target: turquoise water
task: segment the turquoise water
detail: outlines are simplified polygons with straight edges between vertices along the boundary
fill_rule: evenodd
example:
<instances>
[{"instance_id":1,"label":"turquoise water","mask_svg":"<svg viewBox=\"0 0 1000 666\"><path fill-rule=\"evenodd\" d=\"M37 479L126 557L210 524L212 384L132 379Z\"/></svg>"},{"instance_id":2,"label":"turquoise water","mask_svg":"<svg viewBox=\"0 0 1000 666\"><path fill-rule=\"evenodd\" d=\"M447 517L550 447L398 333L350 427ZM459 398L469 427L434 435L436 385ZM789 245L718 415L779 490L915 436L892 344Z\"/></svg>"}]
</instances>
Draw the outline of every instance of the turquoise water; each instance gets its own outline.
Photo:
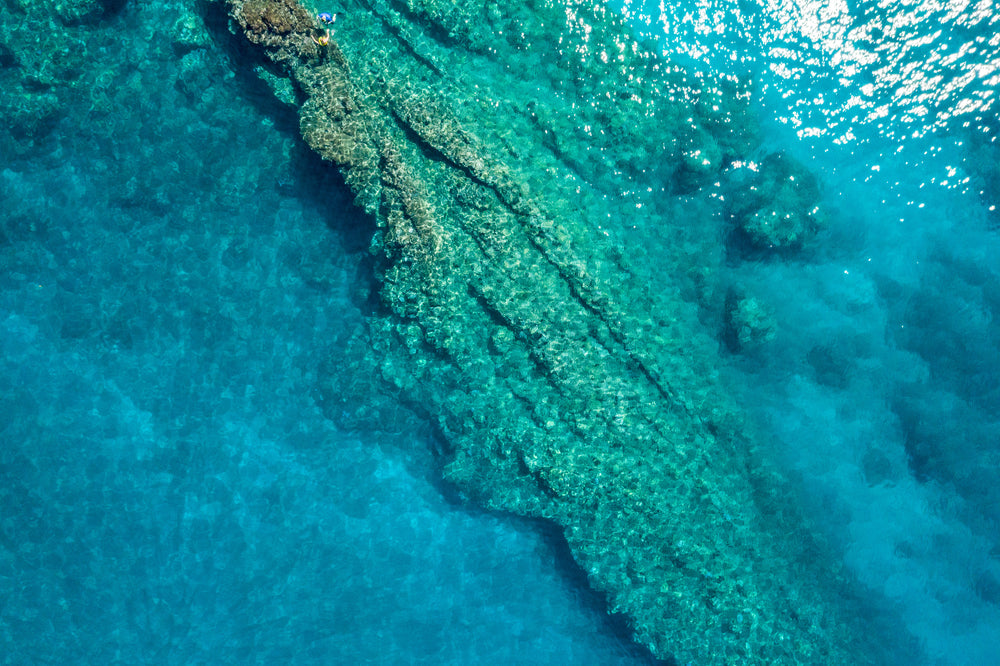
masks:
<instances>
[{"instance_id":1,"label":"turquoise water","mask_svg":"<svg viewBox=\"0 0 1000 666\"><path fill-rule=\"evenodd\" d=\"M873 595L901 614L903 625L922 643L928 664L1000 664L1000 486L998 472L1000 432L1000 194L997 91L1000 86L1000 16L991 2L791 2L776 0L753 5L710 2L626 5L639 32L659 38L665 49L755 79L770 147L787 151L818 172L829 218L816 246L781 262L737 251L730 261L731 281L762 302L777 322L775 341L738 355L746 406L757 414L772 435L772 456L799 478L802 499L848 566Z\"/></svg>"},{"instance_id":2,"label":"turquoise water","mask_svg":"<svg viewBox=\"0 0 1000 666\"><path fill-rule=\"evenodd\" d=\"M322 373L338 372L336 358L370 306L369 221L355 212L338 177L300 145L294 114L246 75L213 7L179 1L149 9L133 3L73 30L56 59L41 54L47 32L24 29L55 6L42 2L24 13L5 8L0 77L5 86L33 68L34 108L6 100L0 197L0 663L62 663L417 663L620 664L653 662L604 607L546 526L484 513L455 499L439 482L433 432L402 408L376 430L352 430L323 412ZM775 339L728 355L735 387L772 442L768 453L798 481L804 507L879 608L922 643L926 664L1000 664L1000 485L997 481L1000 434L1000 232L996 94L1000 50L992 4L718 4L628 6L639 32L658 37L664 50L717 69L753 75L769 148L792 153L819 175L828 221L816 242L793 255L774 258L729 245L726 280L758 300L774 318Z\"/></svg>"}]
</instances>

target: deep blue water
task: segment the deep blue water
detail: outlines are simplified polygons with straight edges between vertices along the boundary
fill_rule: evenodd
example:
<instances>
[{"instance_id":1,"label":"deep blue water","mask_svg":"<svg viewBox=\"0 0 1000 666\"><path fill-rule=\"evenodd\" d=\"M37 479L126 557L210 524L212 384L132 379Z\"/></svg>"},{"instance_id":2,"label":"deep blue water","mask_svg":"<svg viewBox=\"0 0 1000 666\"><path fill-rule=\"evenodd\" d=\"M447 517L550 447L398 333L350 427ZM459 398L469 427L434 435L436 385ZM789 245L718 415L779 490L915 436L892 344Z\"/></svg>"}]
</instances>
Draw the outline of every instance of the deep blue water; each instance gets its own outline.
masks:
<instances>
[{"instance_id":1,"label":"deep blue water","mask_svg":"<svg viewBox=\"0 0 1000 666\"><path fill-rule=\"evenodd\" d=\"M294 116L243 75L230 50L184 17L194 3L177 2L151 12L132 4L87 39L88 69L106 72L100 88L63 99L64 110L27 150L0 160L0 663L600 664L651 663L649 655L633 645L544 526L484 513L454 500L440 484L430 431L405 411L378 431L344 431L322 414L318 359L334 358L363 319L368 228L338 178L297 141ZM923 646L927 664L1000 664L1000 266L997 93L1000 62L996 8L986 3L706 3L630 6L638 32L659 37L663 49L702 65L753 76L769 148L791 152L819 175L829 222L816 244L792 258L743 256L727 263L725 278L762 301L777 323L774 342L727 357L735 388L771 442L767 453L800 484L803 506L871 595L871 604L892 611Z\"/></svg>"}]
</instances>

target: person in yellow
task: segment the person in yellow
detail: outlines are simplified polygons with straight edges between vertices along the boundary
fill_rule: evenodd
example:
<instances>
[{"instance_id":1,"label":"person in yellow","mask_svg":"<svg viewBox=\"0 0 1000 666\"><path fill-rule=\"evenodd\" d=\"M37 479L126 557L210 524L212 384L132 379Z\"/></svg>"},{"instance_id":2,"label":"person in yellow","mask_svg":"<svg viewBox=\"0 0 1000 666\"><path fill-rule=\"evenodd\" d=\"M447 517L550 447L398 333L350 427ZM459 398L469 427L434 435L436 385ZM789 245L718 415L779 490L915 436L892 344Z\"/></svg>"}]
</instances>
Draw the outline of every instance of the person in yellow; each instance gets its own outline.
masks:
<instances>
[{"instance_id":1,"label":"person in yellow","mask_svg":"<svg viewBox=\"0 0 1000 666\"><path fill-rule=\"evenodd\" d=\"M326 29L325 31L317 36L316 34L312 34L311 37L318 45L323 46L328 45L331 37L331 33L330 29Z\"/></svg>"}]
</instances>

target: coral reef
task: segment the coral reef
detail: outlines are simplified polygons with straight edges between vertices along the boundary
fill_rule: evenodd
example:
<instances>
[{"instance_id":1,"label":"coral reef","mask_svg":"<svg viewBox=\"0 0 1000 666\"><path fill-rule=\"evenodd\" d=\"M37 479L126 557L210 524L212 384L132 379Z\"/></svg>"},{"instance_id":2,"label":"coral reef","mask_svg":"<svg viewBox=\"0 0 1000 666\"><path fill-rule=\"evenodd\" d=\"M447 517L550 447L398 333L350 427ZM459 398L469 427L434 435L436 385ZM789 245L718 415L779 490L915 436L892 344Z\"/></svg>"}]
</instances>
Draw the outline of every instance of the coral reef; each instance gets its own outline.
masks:
<instances>
[{"instance_id":1,"label":"coral reef","mask_svg":"<svg viewBox=\"0 0 1000 666\"><path fill-rule=\"evenodd\" d=\"M740 294L734 290L728 294L726 302L726 329L724 333L724 339L732 351L740 351L752 348L771 341L776 337L776 323L771 312L759 299Z\"/></svg>"},{"instance_id":2,"label":"coral reef","mask_svg":"<svg viewBox=\"0 0 1000 666\"><path fill-rule=\"evenodd\" d=\"M60 24L68 26L97 23L107 16L119 11L125 5L125 0L45 0L41 1L23 0L10 0L7 4L11 11L24 15L31 14L43 15L57 19Z\"/></svg>"},{"instance_id":3,"label":"coral reef","mask_svg":"<svg viewBox=\"0 0 1000 666\"><path fill-rule=\"evenodd\" d=\"M637 46L619 17L589 2L469 3L358 3L325 46L316 42L299 6L290 0L228 0L229 12L243 33L289 73L302 95L301 134L314 150L341 169L360 206L372 214L378 229L372 242L382 305L372 316L341 376L377 376L395 399L420 406L435 423L446 445L445 477L482 505L557 522L592 584L606 594L611 609L628 615L637 639L661 657L702 664L863 664L872 660L844 602L822 591L837 587L835 567L798 519L780 481L754 459L752 432L718 382L716 345L671 283L671 267L640 267L603 230L604 221L649 215L669 235L670 218L654 202L664 192L693 192L754 145L753 127L740 84L682 70ZM786 193L755 198L756 209L802 195L777 161L766 184ZM331 386L327 394L334 413L351 401L343 387ZM740 311L753 319L749 300Z\"/></svg>"},{"instance_id":4,"label":"coral reef","mask_svg":"<svg viewBox=\"0 0 1000 666\"><path fill-rule=\"evenodd\" d=\"M737 226L755 248L788 249L800 247L814 237L823 225L823 215L819 206L820 194L816 178L800 163L783 152L765 156L759 163L743 169L750 172L734 178L730 186L732 203L729 211Z\"/></svg>"},{"instance_id":5,"label":"coral reef","mask_svg":"<svg viewBox=\"0 0 1000 666\"><path fill-rule=\"evenodd\" d=\"M90 89L101 72L93 66L95 55L102 48L98 41L108 39L101 31L100 22L111 20L123 3L110 1L29 2L19 0L0 4L0 113L5 121L0 128L0 155L13 156L26 153L57 124L68 106Z\"/></svg>"},{"instance_id":6,"label":"coral reef","mask_svg":"<svg viewBox=\"0 0 1000 666\"><path fill-rule=\"evenodd\" d=\"M124 5L126 0L62 0L55 4L55 10L61 21L68 25L86 23L94 23L99 21L107 15L119 11Z\"/></svg>"}]
</instances>

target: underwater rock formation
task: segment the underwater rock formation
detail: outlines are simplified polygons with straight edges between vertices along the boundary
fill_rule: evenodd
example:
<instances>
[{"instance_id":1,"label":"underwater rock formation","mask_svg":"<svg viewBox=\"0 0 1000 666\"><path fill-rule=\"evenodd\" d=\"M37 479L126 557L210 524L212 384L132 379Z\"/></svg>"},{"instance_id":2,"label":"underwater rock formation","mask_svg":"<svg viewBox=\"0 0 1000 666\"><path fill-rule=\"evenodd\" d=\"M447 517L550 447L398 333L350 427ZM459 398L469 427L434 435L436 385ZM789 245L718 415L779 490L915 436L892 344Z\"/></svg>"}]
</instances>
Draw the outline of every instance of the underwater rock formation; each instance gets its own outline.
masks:
<instances>
[{"instance_id":1,"label":"underwater rock formation","mask_svg":"<svg viewBox=\"0 0 1000 666\"><path fill-rule=\"evenodd\" d=\"M773 341L776 335L776 324L773 315L763 302L756 298L747 296L733 289L726 297L726 317L723 338L731 351L736 352L748 349Z\"/></svg>"},{"instance_id":2,"label":"underwater rock formation","mask_svg":"<svg viewBox=\"0 0 1000 666\"><path fill-rule=\"evenodd\" d=\"M363 357L347 375L376 372L398 398L422 406L447 442L446 478L487 507L557 522L593 586L605 592L611 609L627 615L637 640L661 657L700 664L863 664L871 660L844 608L827 594L835 576L774 478L753 460L751 434L717 382L717 347L670 280L674 267L635 262L606 231L638 218L671 234L671 219L653 204L655 196L693 190L717 177L725 164L748 151L754 141L744 93L737 83L681 70L638 46L619 17L591 2L353 2L327 42L327 28L293 0L228 0L233 25L291 77L299 90L302 136L315 151L340 168L359 205L374 217L378 229L373 242L383 309L371 315Z\"/></svg>"},{"instance_id":3,"label":"underwater rock formation","mask_svg":"<svg viewBox=\"0 0 1000 666\"><path fill-rule=\"evenodd\" d=\"M753 246L759 249L781 250L798 248L813 238L824 225L824 216L819 207L820 193L816 178L798 161L782 152L764 157L753 169L744 168L750 175L742 174L733 178L729 185L731 189L730 213L739 228Z\"/></svg>"},{"instance_id":4,"label":"underwater rock formation","mask_svg":"<svg viewBox=\"0 0 1000 666\"><path fill-rule=\"evenodd\" d=\"M67 112L67 108L79 103L80 97L94 98L93 108L100 105L102 94L96 89L109 87L95 82L100 76L97 68L91 66L103 47L102 23L112 19L123 3L116 0L72 0L56 3L14 0L0 4L0 119L0 156L7 158L30 153L35 141L43 139Z\"/></svg>"}]
</instances>

